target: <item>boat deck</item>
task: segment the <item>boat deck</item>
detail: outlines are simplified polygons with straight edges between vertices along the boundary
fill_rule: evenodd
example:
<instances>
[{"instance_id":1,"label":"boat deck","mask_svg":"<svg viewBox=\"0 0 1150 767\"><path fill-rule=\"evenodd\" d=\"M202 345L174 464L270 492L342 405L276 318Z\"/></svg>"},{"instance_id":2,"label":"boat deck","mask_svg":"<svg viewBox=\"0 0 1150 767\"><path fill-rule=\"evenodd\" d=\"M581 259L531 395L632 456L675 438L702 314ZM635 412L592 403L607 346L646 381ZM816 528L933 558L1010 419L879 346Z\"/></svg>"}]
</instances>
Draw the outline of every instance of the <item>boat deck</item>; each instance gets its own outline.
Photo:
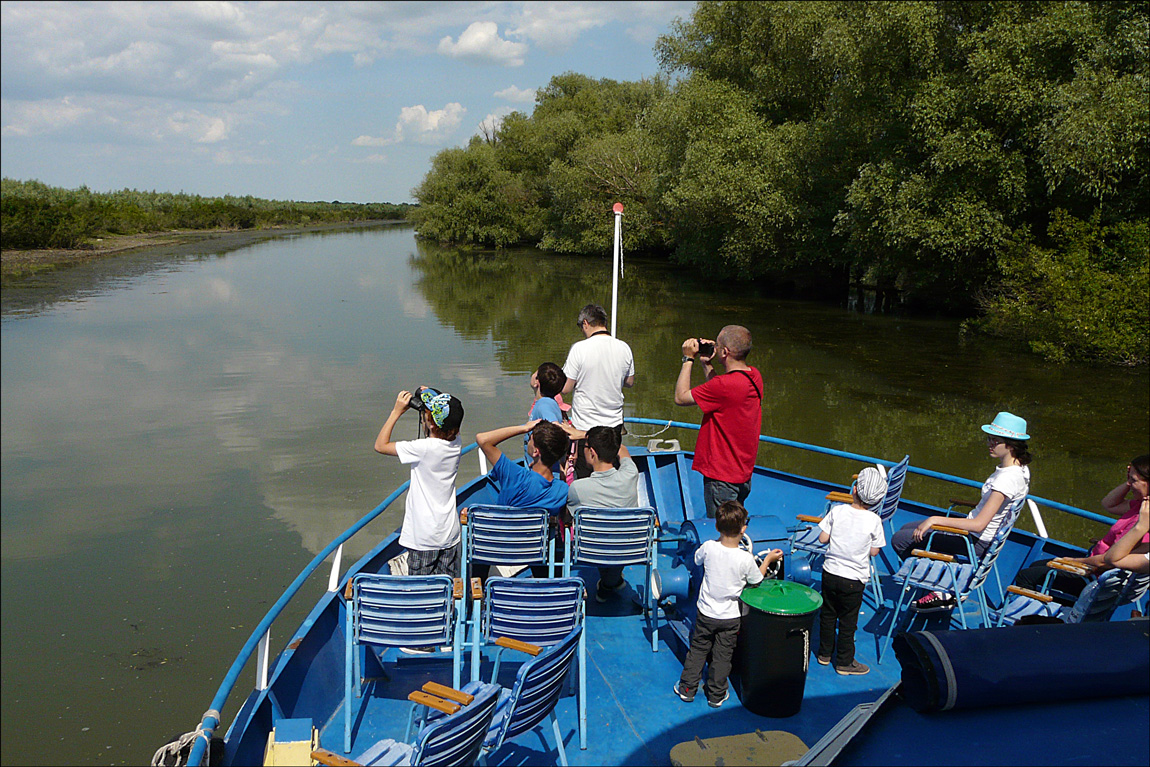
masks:
<instances>
[{"instance_id":1,"label":"boat deck","mask_svg":"<svg viewBox=\"0 0 1150 767\"><path fill-rule=\"evenodd\" d=\"M701 690L692 703L684 703L671 691L681 672L684 647L664 622L660 622L659 651L652 653L647 625L630 586L603 605L590 598L587 605L587 751L579 750L576 696L565 693L556 707L569 764L669 764L672 746L692 739L776 730L791 732L810 747L857 704L872 702L899 679L899 665L890 651L881 666L876 662L877 638L866 629L875 625L873 606L864 603L858 635L857 657L873 669L865 676L840 676L831 667L810 662L802 708L796 715L785 718L762 717L745 709L734 690L720 709L709 708ZM351 749L352 758L383 738L402 739L410 705L405 696L428 680L451 684L450 656L440 659L402 656L397 664L388 653L386 666L390 679L372 686ZM558 764L550 727L546 722L533 733L520 736L488 759L490 765ZM341 707L321 732L321 746L342 755L343 711ZM517 666L510 653L504 653L499 682L512 687ZM643 580L643 570L629 567L625 574L630 585ZM596 570L576 570L594 592ZM483 664L482 679L489 679L492 665L489 659ZM546 745L539 739L545 731Z\"/></svg>"}]
</instances>

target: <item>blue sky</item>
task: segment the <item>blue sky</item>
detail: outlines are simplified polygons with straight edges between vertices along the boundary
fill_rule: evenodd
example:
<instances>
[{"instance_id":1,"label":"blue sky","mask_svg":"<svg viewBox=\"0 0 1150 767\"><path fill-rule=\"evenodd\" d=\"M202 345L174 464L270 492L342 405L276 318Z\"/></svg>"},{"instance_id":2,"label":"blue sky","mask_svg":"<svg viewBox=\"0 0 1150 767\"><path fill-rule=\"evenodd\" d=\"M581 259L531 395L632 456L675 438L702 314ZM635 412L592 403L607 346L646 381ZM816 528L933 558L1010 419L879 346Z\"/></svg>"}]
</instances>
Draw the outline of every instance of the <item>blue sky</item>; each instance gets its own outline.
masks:
<instances>
[{"instance_id":1,"label":"blue sky","mask_svg":"<svg viewBox=\"0 0 1150 767\"><path fill-rule=\"evenodd\" d=\"M531 112L535 91L556 75L570 70L596 78L635 80L659 73L652 46L676 17L689 18L694 2L399 2L363 3L195 2L171 3L103 2L4 2L0 6L0 170L5 177L104 191L121 188L301 200L408 201L440 148L465 145L483 121L497 120L512 110Z\"/></svg>"}]
</instances>

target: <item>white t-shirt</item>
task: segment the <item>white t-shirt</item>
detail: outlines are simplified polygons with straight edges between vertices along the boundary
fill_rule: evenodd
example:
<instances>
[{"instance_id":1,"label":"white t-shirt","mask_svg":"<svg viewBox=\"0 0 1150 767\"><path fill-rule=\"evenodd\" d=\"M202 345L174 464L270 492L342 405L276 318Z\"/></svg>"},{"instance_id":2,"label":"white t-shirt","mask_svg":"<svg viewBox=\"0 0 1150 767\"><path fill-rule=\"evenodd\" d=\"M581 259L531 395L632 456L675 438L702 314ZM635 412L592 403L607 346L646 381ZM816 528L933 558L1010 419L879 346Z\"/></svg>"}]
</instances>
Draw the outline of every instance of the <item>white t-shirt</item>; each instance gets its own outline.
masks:
<instances>
[{"instance_id":1,"label":"white t-shirt","mask_svg":"<svg viewBox=\"0 0 1150 767\"><path fill-rule=\"evenodd\" d=\"M855 508L849 504L837 504L830 509L819 523L820 530L830 535L823 570L837 576L864 583L870 582L870 548L882 548L886 543L882 522L879 515L869 510Z\"/></svg>"},{"instance_id":2,"label":"white t-shirt","mask_svg":"<svg viewBox=\"0 0 1150 767\"><path fill-rule=\"evenodd\" d=\"M704 572L697 603L698 612L714 619L728 619L741 617L739 598L745 586L758 584L763 578L752 554L742 549L726 547L719 540L707 540L697 549L694 556L695 564L704 567Z\"/></svg>"},{"instance_id":3,"label":"white t-shirt","mask_svg":"<svg viewBox=\"0 0 1150 767\"><path fill-rule=\"evenodd\" d=\"M433 437L395 443L397 455L402 464L412 464L410 486L406 498L405 513L399 541L406 548L423 551L437 550L452 547L460 541L461 537L458 515L456 511L455 482L461 456L461 440L458 436L450 442Z\"/></svg>"},{"instance_id":4,"label":"white t-shirt","mask_svg":"<svg viewBox=\"0 0 1150 767\"><path fill-rule=\"evenodd\" d=\"M592 336L571 346L563 371L568 378L576 381L570 413L572 423L578 429L585 431L595 426L615 427L623 422L623 398L622 389L624 379L635 374L632 352L628 344L607 334Z\"/></svg>"},{"instance_id":5,"label":"white t-shirt","mask_svg":"<svg viewBox=\"0 0 1150 767\"><path fill-rule=\"evenodd\" d=\"M997 468L982 486L980 501L967 516L971 518L976 517L986 503L990 493L996 490L1004 495L1005 499L997 512L979 536L980 541L991 541L1006 516L1005 513L1011 502L1026 496L1029 490L1030 472L1028 466L1012 466Z\"/></svg>"}]
</instances>

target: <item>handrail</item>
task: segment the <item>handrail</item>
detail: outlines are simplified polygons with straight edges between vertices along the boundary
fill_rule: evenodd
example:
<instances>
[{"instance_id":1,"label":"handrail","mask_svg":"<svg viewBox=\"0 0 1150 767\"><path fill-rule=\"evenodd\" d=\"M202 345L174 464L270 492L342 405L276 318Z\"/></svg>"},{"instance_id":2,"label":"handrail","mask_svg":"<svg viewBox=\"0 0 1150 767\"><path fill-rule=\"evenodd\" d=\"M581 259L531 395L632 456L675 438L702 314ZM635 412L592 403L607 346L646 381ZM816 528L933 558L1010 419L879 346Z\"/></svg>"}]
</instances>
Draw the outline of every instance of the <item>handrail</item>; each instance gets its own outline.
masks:
<instances>
[{"instance_id":1,"label":"handrail","mask_svg":"<svg viewBox=\"0 0 1150 767\"><path fill-rule=\"evenodd\" d=\"M397 499L410 486L407 480L374 509L330 542L298 575L255 628L225 676L209 708L209 712L221 712L244 667L271 626L307 580L336 548L348 540L373 521ZM204 751L221 720L211 713L206 713L201 721L202 737L196 739L188 758L188 765L199 765L203 759ZM474 442L461 450L461 457L478 447Z\"/></svg>"},{"instance_id":2,"label":"handrail","mask_svg":"<svg viewBox=\"0 0 1150 767\"><path fill-rule=\"evenodd\" d=\"M897 462L775 437L760 435L759 440L766 443L801 449L817 453L869 463L879 463L892 468ZM1114 523L1116 519L1107 516L1029 494L1028 498L1051 508L1066 512L1079 517L1109 525ZM977 488L982 488L982 483L952 475L908 465L908 472L961 485ZM698 431L701 424L669 420L662 420L634 417L625 417L624 422L670 427L684 428Z\"/></svg>"}]
</instances>

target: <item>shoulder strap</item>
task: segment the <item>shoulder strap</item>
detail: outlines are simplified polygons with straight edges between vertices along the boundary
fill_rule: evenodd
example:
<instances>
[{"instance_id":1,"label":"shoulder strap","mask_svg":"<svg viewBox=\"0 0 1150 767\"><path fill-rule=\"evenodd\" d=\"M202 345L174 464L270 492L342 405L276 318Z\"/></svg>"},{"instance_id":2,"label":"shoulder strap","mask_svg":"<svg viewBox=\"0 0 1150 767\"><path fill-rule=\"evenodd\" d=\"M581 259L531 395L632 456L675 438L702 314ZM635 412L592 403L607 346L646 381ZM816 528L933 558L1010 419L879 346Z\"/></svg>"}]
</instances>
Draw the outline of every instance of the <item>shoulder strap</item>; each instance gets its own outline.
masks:
<instances>
[{"instance_id":1,"label":"shoulder strap","mask_svg":"<svg viewBox=\"0 0 1150 767\"><path fill-rule=\"evenodd\" d=\"M732 371L735 372L740 373L745 376L751 384L761 402L762 399L762 393L758 386L755 382L753 378L747 371L743 370Z\"/></svg>"}]
</instances>

